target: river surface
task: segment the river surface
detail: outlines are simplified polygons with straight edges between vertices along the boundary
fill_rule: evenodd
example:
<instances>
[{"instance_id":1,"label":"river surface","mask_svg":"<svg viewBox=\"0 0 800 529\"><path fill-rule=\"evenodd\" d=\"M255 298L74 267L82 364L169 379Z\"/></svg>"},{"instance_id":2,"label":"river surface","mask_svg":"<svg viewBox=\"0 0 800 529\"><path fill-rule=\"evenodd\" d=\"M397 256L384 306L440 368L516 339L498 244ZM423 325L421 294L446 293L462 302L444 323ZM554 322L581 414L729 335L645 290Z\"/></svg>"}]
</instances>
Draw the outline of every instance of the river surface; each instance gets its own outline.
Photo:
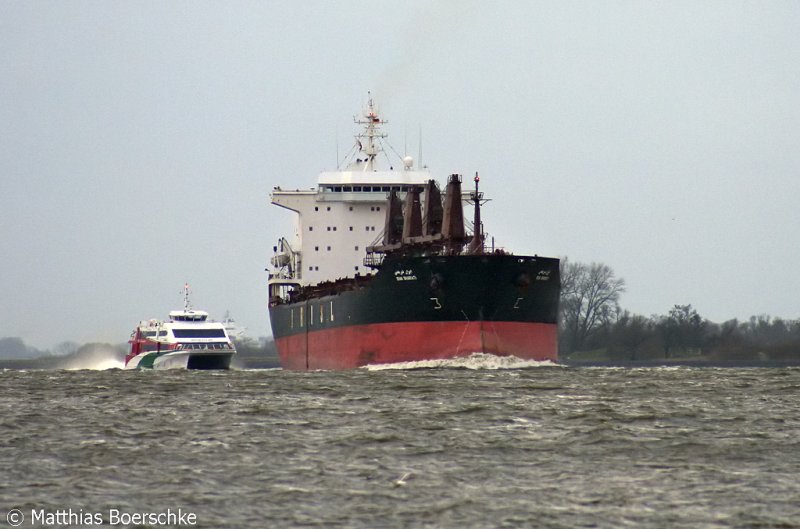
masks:
<instances>
[{"instance_id":1,"label":"river surface","mask_svg":"<svg viewBox=\"0 0 800 529\"><path fill-rule=\"evenodd\" d=\"M466 360L383 369L301 373L276 370L242 370L226 372L133 372L118 370L0 371L0 529L10 520L22 527L61 527L356 528L723 528L800 528L800 369L666 368L571 368L474 357Z\"/></svg>"}]
</instances>

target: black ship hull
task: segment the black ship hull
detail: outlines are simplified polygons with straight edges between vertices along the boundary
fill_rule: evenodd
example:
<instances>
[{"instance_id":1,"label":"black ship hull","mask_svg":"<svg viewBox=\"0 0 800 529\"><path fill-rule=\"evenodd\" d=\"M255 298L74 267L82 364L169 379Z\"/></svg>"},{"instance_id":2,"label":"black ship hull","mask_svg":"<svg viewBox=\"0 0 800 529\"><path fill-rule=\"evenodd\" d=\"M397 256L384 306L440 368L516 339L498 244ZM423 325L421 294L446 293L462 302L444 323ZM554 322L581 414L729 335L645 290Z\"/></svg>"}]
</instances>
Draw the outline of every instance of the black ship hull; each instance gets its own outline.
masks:
<instances>
[{"instance_id":1,"label":"black ship hull","mask_svg":"<svg viewBox=\"0 0 800 529\"><path fill-rule=\"evenodd\" d=\"M413 256L387 255L374 276L356 277L300 289L286 302L273 301L270 307L271 325L282 366L288 369L346 369L364 365L449 358L484 353L541 361L557 361L557 318L560 284L558 259L492 253L479 255Z\"/></svg>"}]
</instances>

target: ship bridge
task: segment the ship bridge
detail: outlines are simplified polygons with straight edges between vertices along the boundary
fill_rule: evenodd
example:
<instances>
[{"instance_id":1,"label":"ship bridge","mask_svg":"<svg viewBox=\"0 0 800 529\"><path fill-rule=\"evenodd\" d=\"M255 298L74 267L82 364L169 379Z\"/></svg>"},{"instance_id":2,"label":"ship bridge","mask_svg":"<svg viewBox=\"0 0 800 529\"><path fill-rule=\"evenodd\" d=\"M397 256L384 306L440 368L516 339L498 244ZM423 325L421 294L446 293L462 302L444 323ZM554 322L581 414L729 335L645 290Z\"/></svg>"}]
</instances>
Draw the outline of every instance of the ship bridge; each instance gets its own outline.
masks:
<instances>
[{"instance_id":1,"label":"ship bridge","mask_svg":"<svg viewBox=\"0 0 800 529\"><path fill-rule=\"evenodd\" d=\"M290 190L275 187L271 194L271 203L295 212L293 234L278 240L274 247L270 273L271 297L284 298L292 288L345 278L372 274L373 270L363 265L367 249L381 242L387 214L386 209L387 198L392 191L402 200L410 188L423 188L432 178L427 168L416 169L414 158L396 155L396 163L392 163L384 146L386 135L379 130L385 122L380 117L371 97L360 116L353 120L364 128L355 137L355 144L336 171L325 171L319 174L316 187ZM464 201L470 197L465 193Z\"/></svg>"}]
</instances>

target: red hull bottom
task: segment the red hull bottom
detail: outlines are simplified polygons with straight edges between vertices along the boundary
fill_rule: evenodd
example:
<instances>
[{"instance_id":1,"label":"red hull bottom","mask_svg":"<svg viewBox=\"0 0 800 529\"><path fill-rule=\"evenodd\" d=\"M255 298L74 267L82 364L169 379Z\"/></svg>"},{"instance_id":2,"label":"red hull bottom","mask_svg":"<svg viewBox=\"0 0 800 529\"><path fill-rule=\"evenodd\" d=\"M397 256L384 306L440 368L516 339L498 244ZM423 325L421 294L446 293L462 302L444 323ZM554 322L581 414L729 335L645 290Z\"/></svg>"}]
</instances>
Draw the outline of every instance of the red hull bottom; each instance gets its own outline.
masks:
<instances>
[{"instance_id":1,"label":"red hull bottom","mask_svg":"<svg viewBox=\"0 0 800 529\"><path fill-rule=\"evenodd\" d=\"M432 322L391 323L341 327L287 336L275 340L283 369L296 370L327 370L348 369L367 365L455 358L481 353L503 356L514 356L525 360L546 361L557 361L557 324L478 321L468 322L447 322Z\"/></svg>"}]
</instances>

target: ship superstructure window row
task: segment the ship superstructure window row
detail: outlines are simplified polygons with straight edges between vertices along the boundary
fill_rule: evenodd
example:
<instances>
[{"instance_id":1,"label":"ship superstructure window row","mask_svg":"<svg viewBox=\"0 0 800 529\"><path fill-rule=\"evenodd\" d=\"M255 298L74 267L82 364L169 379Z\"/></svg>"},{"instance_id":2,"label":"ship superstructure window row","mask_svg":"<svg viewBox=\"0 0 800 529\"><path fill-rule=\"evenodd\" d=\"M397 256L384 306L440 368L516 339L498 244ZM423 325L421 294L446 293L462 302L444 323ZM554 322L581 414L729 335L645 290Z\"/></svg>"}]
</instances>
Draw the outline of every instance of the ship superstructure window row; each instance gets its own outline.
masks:
<instances>
[{"instance_id":1,"label":"ship superstructure window row","mask_svg":"<svg viewBox=\"0 0 800 529\"><path fill-rule=\"evenodd\" d=\"M206 321L207 316L203 314L193 314L191 315L182 315L174 316L174 321Z\"/></svg>"},{"instance_id":2,"label":"ship superstructure window row","mask_svg":"<svg viewBox=\"0 0 800 529\"><path fill-rule=\"evenodd\" d=\"M173 329L174 338L224 338L226 337L224 329L176 329Z\"/></svg>"},{"instance_id":3,"label":"ship superstructure window row","mask_svg":"<svg viewBox=\"0 0 800 529\"><path fill-rule=\"evenodd\" d=\"M338 193L344 192L348 193L353 192L369 192L373 193L376 192L387 193L392 190L400 192L406 192L410 186L406 184L400 185L373 185L351 186L342 186L326 185L322 187L323 191Z\"/></svg>"}]
</instances>

